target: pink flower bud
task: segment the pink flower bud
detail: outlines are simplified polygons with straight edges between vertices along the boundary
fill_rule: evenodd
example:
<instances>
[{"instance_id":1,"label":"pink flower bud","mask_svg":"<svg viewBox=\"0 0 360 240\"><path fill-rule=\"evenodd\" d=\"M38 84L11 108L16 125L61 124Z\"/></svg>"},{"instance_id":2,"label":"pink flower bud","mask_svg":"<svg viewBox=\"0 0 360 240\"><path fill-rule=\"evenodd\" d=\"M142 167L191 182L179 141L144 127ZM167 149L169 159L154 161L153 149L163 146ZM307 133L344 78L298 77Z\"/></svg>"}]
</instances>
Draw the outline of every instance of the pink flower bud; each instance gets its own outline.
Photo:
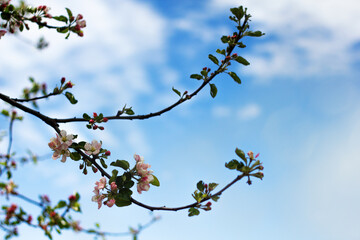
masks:
<instances>
[{"instance_id":1,"label":"pink flower bud","mask_svg":"<svg viewBox=\"0 0 360 240\"><path fill-rule=\"evenodd\" d=\"M108 120L108 118L104 117L102 121L105 122L109 121Z\"/></svg>"},{"instance_id":2,"label":"pink flower bud","mask_svg":"<svg viewBox=\"0 0 360 240\"><path fill-rule=\"evenodd\" d=\"M103 126L99 126L100 131L101 130L104 130L104 127Z\"/></svg>"},{"instance_id":3,"label":"pink flower bud","mask_svg":"<svg viewBox=\"0 0 360 240\"><path fill-rule=\"evenodd\" d=\"M68 88L72 88L74 86L73 83L71 83L70 81L66 83L66 87Z\"/></svg>"},{"instance_id":4,"label":"pink flower bud","mask_svg":"<svg viewBox=\"0 0 360 240\"><path fill-rule=\"evenodd\" d=\"M93 128L93 130L96 130L98 127L98 125L94 125Z\"/></svg>"},{"instance_id":5,"label":"pink flower bud","mask_svg":"<svg viewBox=\"0 0 360 240\"><path fill-rule=\"evenodd\" d=\"M94 119L90 119L89 122L91 124L93 124L95 122Z\"/></svg>"},{"instance_id":6,"label":"pink flower bud","mask_svg":"<svg viewBox=\"0 0 360 240\"><path fill-rule=\"evenodd\" d=\"M111 154L111 152L110 151L106 151L105 154L105 155L110 156Z\"/></svg>"},{"instance_id":7,"label":"pink flower bud","mask_svg":"<svg viewBox=\"0 0 360 240\"><path fill-rule=\"evenodd\" d=\"M62 77L61 80L61 84L64 84L65 80L66 80L65 77Z\"/></svg>"},{"instance_id":8,"label":"pink flower bud","mask_svg":"<svg viewBox=\"0 0 360 240\"><path fill-rule=\"evenodd\" d=\"M98 116L96 112L93 112L93 117L96 118Z\"/></svg>"},{"instance_id":9,"label":"pink flower bud","mask_svg":"<svg viewBox=\"0 0 360 240\"><path fill-rule=\"evenodd\" d=\"M70 203L71 202L76 200L76 196L74 195L70 195L68 199L69 199Z\"/></svg>"}]
</instances>

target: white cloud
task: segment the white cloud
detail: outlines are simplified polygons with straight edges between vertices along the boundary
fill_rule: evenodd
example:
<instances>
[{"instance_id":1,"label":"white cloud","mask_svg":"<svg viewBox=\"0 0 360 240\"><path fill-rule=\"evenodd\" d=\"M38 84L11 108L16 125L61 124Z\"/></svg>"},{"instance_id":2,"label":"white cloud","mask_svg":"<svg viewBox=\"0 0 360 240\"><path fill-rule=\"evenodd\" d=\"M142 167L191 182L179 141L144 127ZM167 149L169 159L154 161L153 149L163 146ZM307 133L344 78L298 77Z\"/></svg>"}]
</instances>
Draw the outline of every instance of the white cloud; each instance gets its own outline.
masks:
<instances>
[{"instance_id":1,"label":"white cloud","mask_svg":"<svg viewBox=\"0 0 360 240\"><path fill-rule=\"evenodd\" d=\"M212 114L214 117L223 118L221 117L226 117L230 116L231 112L231 109L229 107L225 106L215 106L212 110Z\"/></svg>"},{"instance_id":2,"label":"white cloud","mask_svg":"<svg viewBox=\"0 0 360 240\"><path fill-rule=\"evenodd\" d=\"M249 120L257 118L261 113L261 109L259 105L253 103L245 106L238 110L237 115L239 119L244 120Z\"/></svg>"},{"instance_id":3,"label":"white cloud","mask_svg":"<svg viewBox=\"0 0 360 240\"><path fill-rule=\"evenodd\" d=\"M322 76L343 75L349 73L352 69L351 63L355 60L350 51L351 47L360 40L360 32L354 30L354 24L357 20L360 9L360 4L355 0L348 0L340 2L333 0L329 0L313 1L309 0L301 1L292 0L268 1L258 1L260 0L242 2L235 0L212 0L210 6L219 11L224 11L229 8L242 4L247 7L253 18L253 26L265 32L269 40L256 45L254 52L249 53L247 57L251 63L251 67L246 69L245 73L253 75L263 80L281 76L295 79L304 77L317 75ZM270 39L275 38L276 42Z\"/></svg>"}]
</instances>

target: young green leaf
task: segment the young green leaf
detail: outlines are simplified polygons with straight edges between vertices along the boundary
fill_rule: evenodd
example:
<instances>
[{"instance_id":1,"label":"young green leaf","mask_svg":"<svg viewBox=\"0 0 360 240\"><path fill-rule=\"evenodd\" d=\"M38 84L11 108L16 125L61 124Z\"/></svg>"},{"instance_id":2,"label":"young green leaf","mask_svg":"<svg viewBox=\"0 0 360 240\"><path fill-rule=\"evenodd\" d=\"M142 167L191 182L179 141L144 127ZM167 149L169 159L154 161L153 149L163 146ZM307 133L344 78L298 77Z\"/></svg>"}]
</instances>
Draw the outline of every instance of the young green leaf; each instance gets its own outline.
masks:
<instances>
[{"instance_id":1,"label":"young green leaf","mask_svg":"<svg viewBox=\"0 0 360 240\"><path fill-rule=\"evenodd\" d=\"M241 81L239 77L238 77L236 73L232 72L228 72L228 74L232 77L234 81L240 84L241 84Z\"/></svg>"},{"instance_id":2,"label":"young green leaf","mask_svg":"<svg viewBox=\"0 0 360 240\"><path fill-rule=\"evenodd\" d=\"M225 167L232 170L232 169L236 169L239 164L239 162L237 160L233 159L234 160L229 161L231 162L225 163Z\"/></svg>"},{"instance_id":3,"label":"young green leaf","mask_svg":"<svg viewBox=\"0 0 360 240\"><path fill-rule=\"evenodd\" d=\"M72 93L68 92L66 92L65 95L67 99L68 99L71 104L76 104L78 102L75 98Z\"/></svg>"},{"instance_id":4,"label":"young green leaf","mask_svg":"<svg viewBox=\"0 0 360 240\"><path fill-rule=\"evenodd\" d=\"M189 76L191 77L189 78L191 78L199 80L203 79L203 76L202 76L198 74L193 74Z\"/></svg>"},{"instance_id":5,"label":"young green leaf","mask_svg":"<svg viewBox=\"0 0 360 240\"><path fill-rule=\"evenodd\" d=\"M68 22L68 18L62 15L60 16L56 16L52 17L53 19L67 23Z\"/></svg>"},{"instance_id":6,"label":"young green leaf","mask_svg":"<svg viewBox=\"0 0 360 240\"><path fill-rule=\"evenodd\" d=\"M203 181L199 181L197 184L197 189L201 192L205 191L204 190L204 182Z\"/></svg>"},{"instance_id":7,"label":"young green leaf","mask_svg":"<svg viewBox=\"0 0 360 240\"><path fill-rule=\"evenodd\" d=\"M236 148L235 152L237 155L238 156L242 159L247 163L247 160L245 156L245 153L241 150L237 148Z\"/></svg>"},{"instance_id":8,"label":"young green leaf","mask_svg":"<svg viewBox=\"0 0 360 240\"><path fill-rule=\"evenodd\" d=\"M195 216L200 214L200 211L197 209L193 207L189 208L188 212L189 212L188 216L191 217L191 216Z\"/></svg>"},{"instance_id":9,"label":"young green leaf","mask_svg":"<svg viewBox=\"0 0 360 240\"><path fill-rule=\"evenodd\" d=\"M65 8L68 14L69 18L70 19L71 19L73 15L70 9L69 8Z\"/></svg>"},{"instance_id":10,"label":"young green leaf","mask_svg":"<svg viewBox=\"0 0 360 240\"><path fill-rule=\"evenodd\" d=\"M210 60L216 64L217 66L219 64L219 60L214 56L211 54L208 55L208 56Z\"/></svg>"},{"instance_id":11,"label":"young green leaf","mask_svg":"<svg viewBox=\"0 0 360 240\"><path fill-rule=\"evenodd\" d=\"M212 98L215 98L217 94L217 89L215 85L216 84L211 84L210 82L210 94Z\"/></svg>"},{"instance_id":12,"label":"young green leaf","mask_svg":"<svg viewBox=\"0 0 360 240\"><path fill-rule=\"evenodd\" d=\"M240 56L239 56L235 58L236 61L246 66L250 64L246 59Z\"/></svg>"},{"instance_id":13,"label":"young green leaf","mask_svg":"<svg viewBox=\"0 0 360 240\"><path fill-rule=\"evenodd\" d=\"M158 187L160 186L160 183L158 179L155 175L151 175L153 176L153 180L149 183L151 184Z\"/></svg>"},{"instance_id":14,"label":"young green leaf","mask_svg":"<svg viewBox=\"0 0 360 240\"><path fill-rule=\"evenodd\" d=\"M244 36L256 37L260 37L264 35L266 34L264 33L263 33L260 31L251 32L253 31L248 31L246 32L245 32Z\"/></svg>"},{"instance_id":15,"label":"young green leaf","mask_svg":"<svg viewBox=\"0 0 360 240\"><path fill-rule=\"evenodd\" d=\"M219 54L225 55L226 53L225 49L219 50L221 49L217 49L216 52Z\"/></svg>"},{"instance_id":16,"label":"young green leaf","mask_svg":"<svg viewBox=\"0 0 360 240\"><path fill-rule=\"evenodd\" d=\"M87 114L85 113L84 112L83 117L84 119L88 121L92 118Z\"/></svg>"},{"instance_id":17,"label":"young green leaf","mask_svg":"<svg viewBox=\"0 0 360 240\"><path fill-rule=\"evenodd\" d=\"M172 90L180 97L181 97L181 95L180 91L179 91L173 87L172 86Z\"/></svg>"},{"instance_id":18,"label":"young green leaf","mask_svg":"<svg viewBox=\"0 0 360 240\"><path fill-rule=\"evenodd\" d=\"M125 160L116 160L116 162L113 162L109 165L113 166L120 167L124 169L125 170L129 169L130 165L129 162L128 162Z\"/></svg>"}]
</instances>

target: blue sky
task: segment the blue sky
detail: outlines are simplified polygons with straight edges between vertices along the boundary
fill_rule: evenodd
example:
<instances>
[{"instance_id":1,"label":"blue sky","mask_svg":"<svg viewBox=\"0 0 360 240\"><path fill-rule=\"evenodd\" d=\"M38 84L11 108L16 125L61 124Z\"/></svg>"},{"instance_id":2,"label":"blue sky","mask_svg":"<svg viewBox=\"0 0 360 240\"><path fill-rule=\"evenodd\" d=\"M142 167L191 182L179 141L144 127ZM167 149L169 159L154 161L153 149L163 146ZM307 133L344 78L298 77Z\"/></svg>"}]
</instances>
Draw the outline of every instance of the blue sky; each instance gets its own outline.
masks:
<instances>
[{"instance_id":1,"label":"blue sky","mask_svg":"<svg viewBox=\"0 0 360 240\"><path fill-rule=\"evenodd\" d=\"M141 195L135 194L134 198L151 205L179 206L192 202L191 195L198 180L217 182L222 187L237 175L224 167L224 163L234 158L236 147L260 153L260 158L265 168L263 181L255 181L250 187L242 181L225 192L212 211L188 219L186 211L177 213L157 212L163 219L141 234L139 239L195 239L201 237L209 239L258 239L277 240L281 239L354 240L360 238L358 223L360 194L357 170L360 165L359 157L360 123L359 94L360 32L357 28L360 5L356 0L337 1L333 0L305 1L286 0L266 1L211 0L205 1L165 1L155 0L89 1L46 1L55 15L64 13L64 7L69 7L75 12L81 12L87 21L84 38L71 37L66 41L56 33L32 31L23 34L23 38L35 40L44 33L50 42L49 48L39 52L18 37L6 36L0 40L0 90L6 94L17 97L30 76L54 86L63 75L76 84L73 92L80 102L72 107L60 97L41 103L41 111L53 117L72 117L96 111L111 116L125 104L132 106L136 113L141 114L160 110L178 99L170 88L174 86L182 91L197 89L198 82L187 77L205 66L214 67L206 56L221 47L220 36L233 32L233 26L228 19L230 7L245 5L252 15L252 28L267 33L262 39L245 39L248 48L238 53L250 62L250 66L232 66L232 70L237 72L243 82L240 86L227 76L219 76L215 81L219 91L216 98L212 99L207 88L191 101L162 116L145 121L120 121L106 123L106 131L88 131L83 124L66 124L61 127L85 140L102 139L104 147L110 149L114 158L131 160L135 152L146 158L162 185ZM146 222L150 217L147 211L136 206L96 210L96 204L91 202L93 184L100 177L92 174L83 177L77 169L77 163L69 161L65 164L49 159L33 168L29 166L18 170L15 176L23 192L34 198L40 193L48 193L56 200L78 190L81 194L84 214L77 216L85 227L99 221L105 231L125 231L131 226ZM25 122L16 125L14 146L19 153L29 148L41 154L51 153L46 144L55 133L39 121L24 114ZM41 233L24 227L21 239L45 239ZM54 239L89 239L85 234L72 235L66 233ZM7 129L6 120L0 118L1 129ZM6 137L0 146L2 152L6 147ZM44 2L34 1L36 5Z\"/></svg>"}]
</instances>

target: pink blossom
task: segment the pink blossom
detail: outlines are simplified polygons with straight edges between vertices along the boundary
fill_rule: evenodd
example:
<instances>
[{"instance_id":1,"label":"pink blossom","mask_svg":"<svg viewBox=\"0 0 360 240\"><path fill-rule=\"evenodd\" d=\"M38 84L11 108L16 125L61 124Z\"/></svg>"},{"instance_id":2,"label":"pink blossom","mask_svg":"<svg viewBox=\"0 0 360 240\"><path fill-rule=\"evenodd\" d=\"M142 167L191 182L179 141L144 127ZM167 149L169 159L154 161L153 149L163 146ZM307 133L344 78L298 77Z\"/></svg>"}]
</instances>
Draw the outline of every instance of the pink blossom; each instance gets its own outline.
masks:
<instances>
[{"instance_id":1,"label":"pink blossom","mask_svg":"<svg viewBox=\"0 0 360 240\"><path fill-rule=\"evenodd\" d=\"M95 155L99 153L101 148L101 143L100 143L95 140L94 139L90 145L90 143L86 143L84 147L85 149L85 153L89 155Z\"/></svg>"},{"instance_id":2,"label":"pink blossom","mask_svg":"<svg viewBox=\"0 0 360 240\"><path fill-rule=\"evenodd\" d=\"M0 40L2 36L3 36L8 32L5 30L0 30Z\"/></svg>"},{"instance_id":3,"label":"pink blossom","mask_svg":"<svg viewBox=\"0 0 360 240\"><path fill-rule=\"evenodd\" d=\"M136 162L141 162L139 161L144 162L144 158L143 157L136 154L134 154L134 158Z\"/></svg>"},{"instance_id":4,"label":"pink blossom","mask_svg":"<svg viewBox=\"0 0 360 240\"><path fill-rule=\"evenodd\" d=\"M57 159L62 155L61 163L62 162L66 162L66 158L70 156L70 151L68 150L68 146L64 144L61 144L59 147L54 150L53 157L51 157L55 160Z\"/></svg>"},{"instance_id":5,"label":"pink blossom","mask_svg":"<svg viewBox=\"0 0 360 240\"><path fill-rule=\"evenodd\" d=\"M149 183L145 181L142 181L140 180L137 185L137 190L140 195L142 192L143 191L148 191L150 187Z\"/></svg>"},{"instance_id":6,"label":"pink blossom","mask_svg":"<svg viewBox=\"0 0 360 240\"><path fill-rule=\"evenodd\" d=\"M148 174L150 172L147 169L151 167L151 165L141 162L139 162L136 164L136 168L137 172L140 176L144 176Z\"/></svg>"},{"instance_id":7,"label":"pink blossom","mask_svg":"<svg viewBox=\"0 0 360 240\"><path fill-rule=\"evenodd\" d=\"M56 136L59 138L60 142L67 145L68 146L70 146L72 143L72 141L74 138L73 134L68 134L68 136L65 130L61 130L60 133L61 134Z\"/></svg>"},{"instance_id":8,"label":"pink blossom","mask_svg":"<svg viewBox=\"0 0 360 240\"><path fill-rule=\"evenodd\" d=\"M111 191L113 191L113 192L117 190L117 186L115 182L111 182Z\"/></svg>"},{"instance_id":9,"label":"pink blossom","mask_svg":"<svg viewBox=\"0 0 360 240\"><path fill-rule=\"evenodd\" d=\"M97 186L94 188L100 190L105 188L106 186L106 179L107 178L103 177L98 181L100 182L96 182L95 185Z\"/></svg>"},{"instance_id":10,"label":"pink blossom","mask_svg":"<svg viewBox=\"0 0 360 240\"><path fill-rule=\"evenodd\" d=\"M115 199L111 199L109 200L108 200L106 204L108 207L112 207L115 203Z\"/></svg>"},{"instance_id":11,"label":"pink blossom","mask_svg":"<svg viewBox=\"0 0 360 240\"><path fill-rule=\"evenodd\" d=\"M252 151L250 151L247 153L250 159L254 159L254 156Z\"/></svg>"},{"instance_id":12,"label":"pink blossom","mask_svg":"<svg viewBox=\"0 0 360 240\"><path fill-rule=\"evenodd\" d=\"M98 204L98 209L99 209L101 208L103 199L107 198L106 197L105 195L96 195L92 197L92 201L95 202L99 203Z\"/></svg>"}]
</instances>

